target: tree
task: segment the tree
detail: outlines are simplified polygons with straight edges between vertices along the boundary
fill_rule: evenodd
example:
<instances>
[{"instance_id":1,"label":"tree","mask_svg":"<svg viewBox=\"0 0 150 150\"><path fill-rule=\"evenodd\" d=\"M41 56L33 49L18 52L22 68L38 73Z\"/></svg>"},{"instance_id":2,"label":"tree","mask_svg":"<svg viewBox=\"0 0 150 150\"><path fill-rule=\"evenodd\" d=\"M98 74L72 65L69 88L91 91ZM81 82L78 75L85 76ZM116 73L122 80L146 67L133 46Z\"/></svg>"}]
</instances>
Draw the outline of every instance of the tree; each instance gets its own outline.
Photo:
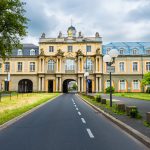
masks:
<instances>
[{"instance_id":1,"label":"tree","mask_svg":"<svg viewBox=\"0 0 150 150\"><path fill-rule=\"evenodd\" d=\"M149 72L145 74L142 80L142 84L143 86L148 85L150 85L150 72Z\"/></svg>"},{"instance_id":2,"label":"tree","mask_svg":"<svg viewBox=\"0 0 150 150\"><path fill-rule=\"evenodd\" d=\"M74 83L72 87L73 90L77 90L78 87L76 83Z\"/></svg>"},{"instance_id":3,"label":"tree","mask_svg":"<svg viewBox=\"0 0 150 150\"><path fill-rule=\"evenodd\" d=\"M13 49L20 48L22 48L20 41L23 37L27 35L27 32L26 32L28 20L24 15L25 11L23 7L24 7L25 3L20 1L21 0L0 0L0 57L2 57L5 61L5 58L11 55Z\"/></svg>"}]
</instances>

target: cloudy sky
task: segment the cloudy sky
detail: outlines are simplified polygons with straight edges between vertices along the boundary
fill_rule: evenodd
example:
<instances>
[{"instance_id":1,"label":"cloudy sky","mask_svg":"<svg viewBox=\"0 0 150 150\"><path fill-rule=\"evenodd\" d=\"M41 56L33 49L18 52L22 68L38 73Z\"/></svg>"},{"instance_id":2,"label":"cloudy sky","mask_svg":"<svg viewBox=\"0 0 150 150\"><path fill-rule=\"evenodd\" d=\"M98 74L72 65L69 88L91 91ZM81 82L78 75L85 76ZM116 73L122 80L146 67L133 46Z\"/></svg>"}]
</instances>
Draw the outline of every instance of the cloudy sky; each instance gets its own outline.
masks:
<instances>
[{"instance_id":1,"label":"cloudy sky","mask_svg":"<svg viewBox=\"0 0 150 150\"><path fill-rule=\"evenodd\" d=\"M73 26L77 27L76 28L77 31L81 31L84 36L94 36L97 30L103 38L103 42L106 43L116 41L150 41L150 0L24 0L26 3L25 9L27 10L26 15L30 20L28 27L28 35L23 42L37 44L39 38L44 31L47 37L56 37L61 30L64 35L66 35L67 29L70 26L72 18Z\"/></svg>"}]
</instances>

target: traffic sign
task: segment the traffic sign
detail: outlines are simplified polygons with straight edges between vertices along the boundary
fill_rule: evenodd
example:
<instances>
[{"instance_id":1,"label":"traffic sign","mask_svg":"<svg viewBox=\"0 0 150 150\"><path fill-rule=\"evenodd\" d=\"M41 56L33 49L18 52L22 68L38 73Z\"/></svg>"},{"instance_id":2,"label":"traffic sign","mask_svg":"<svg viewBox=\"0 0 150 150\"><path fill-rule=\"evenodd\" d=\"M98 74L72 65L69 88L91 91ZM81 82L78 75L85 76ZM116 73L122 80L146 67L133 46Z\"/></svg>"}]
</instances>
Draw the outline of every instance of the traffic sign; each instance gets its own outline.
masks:
<instances>
[{"instance_id":1,"label":"traffic sign","mask_svg":"<svg viewBox=\"0 0 150 150\"><path fill-rule=\"evenodd\" d=\"M111 73L109 72L114 73L115 71L115 67L113 66L107 66L107 73Z\"/></svg>"}]
</instances>

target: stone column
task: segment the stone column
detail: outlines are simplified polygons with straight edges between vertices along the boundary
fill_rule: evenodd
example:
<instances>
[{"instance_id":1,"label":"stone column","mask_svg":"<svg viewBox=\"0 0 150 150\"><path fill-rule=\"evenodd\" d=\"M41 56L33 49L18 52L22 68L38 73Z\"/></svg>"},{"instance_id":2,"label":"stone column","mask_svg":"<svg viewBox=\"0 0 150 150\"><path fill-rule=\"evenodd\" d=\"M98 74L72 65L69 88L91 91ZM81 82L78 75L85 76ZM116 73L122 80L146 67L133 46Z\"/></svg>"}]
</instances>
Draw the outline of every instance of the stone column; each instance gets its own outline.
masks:
<instances>
[{"instance_id":1,"label":"stone column","mask_svg":"<svg viewBox=\"0 0 150 150\"><path fill-rule=\"evenodd\" d=\"M59 92L62 92L62 88L61 77L59 79Z\"/></svg>"},{"instance_id":2,"label":"stone column","mask_svg":"<svg viewBox=\"0 0 150 150\"><path fill-rule=\"evenodd\" d=\"M56 65L56 72L58 72L58 60L57 58Z\"/></svg>"},{"instance_id":3,"label":"stone column","mask_svg":"<svg viewBox=\"0 0 150 150\"><path fill-rule=\"evenodd\" d=\"M44 91L44 78L42 76L42 91Z\"/></svg>"},{"instance_id":4,"label":"stone column","mask_svg":"<svg viewBox=\"0 0 150 150\"><path fill-rule=\"evenodd\" d=\"M39 91L41 91L41 77L39 77Z\"/></svg>"},{"instance_id":5,"label":"stone column","mask_svg":"<svg viewBox=\"0 0 150 150\"><path fill-rule=\"evenodd\" d=\"M97 72L97 57L96 59L96 63L95 72Z\"/></svg>"},{"instance_id":6,"label":"stone column","mask_svg":"<svg viewBox=\"0 0 150 150\"><path fill-rule=\"evenodd\" d=\"M96 92L98 92L98 78L96 76Z\"/></svg>"},{"instance_id":7,"label":"stone column","mask_svg":"<svg viewBox=\"0 0 150 150\"><path fill-rule=\"evenodd\" d=\"M103 91L102 90L101 85L101 77L99 77L99 92Z\"/></svg>"},{"instance_id":8,"label":"stone column","mask_svg":"<svg viewBox=\"0 0 150 150\"><path fill-rule=\"evenodd\" d=\"M81 81L82 81L81 84L82 82L82 87L81 91L83 92L84 90L83 85L84 87L83 82L84 78L82 76Z\"/></svg>"},{"instance_id":9,"label":"stone column","mask_svg":"<svg viewBox=\"0 0 150 150\"><path fill-rule=\"evenodd\" d=\"M58 78L56 76L56 92L58 92Z\"/></svg>"},{"instance_id":10,"label":"stone column","mask_svg":"<svg viewBox=\"0 0 150 150\"><path fill-rule=\"evenodd\" d=\"M60 72L61 74L61 69L62 65L61 67L62 61L62 59L60 59Z\"/></svg>"},{"instance_id":11,"label":"stone column","mask_svg":"<svg viewBox=\"0 0 150 150\"><path fill-rule=\"evenodd\" d=\"M81 92L80 87L80 77L78 77L78 92Z\"/></svg>"},{"instance_id":12,"label":"stone column","mask_svg":"<svg viewBox=\"0 0 150 150\"><path fill-rule=\"evenodd\" d=\"M43 61L43 72L45 72L44 63L44 58Z\"/></svg>"}]
</instances>

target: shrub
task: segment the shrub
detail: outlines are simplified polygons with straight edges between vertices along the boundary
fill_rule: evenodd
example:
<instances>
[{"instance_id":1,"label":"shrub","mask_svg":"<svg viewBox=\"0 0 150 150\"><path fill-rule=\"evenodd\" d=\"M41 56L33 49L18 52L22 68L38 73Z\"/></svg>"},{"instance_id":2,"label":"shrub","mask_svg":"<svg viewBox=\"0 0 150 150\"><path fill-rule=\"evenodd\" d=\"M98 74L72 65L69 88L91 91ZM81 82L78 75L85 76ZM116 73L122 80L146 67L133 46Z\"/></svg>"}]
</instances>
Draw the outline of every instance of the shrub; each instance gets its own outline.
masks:
<instances>
[{"instance_id":1,"label":"shrub","mask_svg":"<svg viewBox=\"0 0 150 150\"><path fill-rule=\"evenodd\" d=\"M96 96L96 100L97 102L101 102L102 97L101 96L100 94Z\"/></svg>"},{"instance_id":2,"label":"shrub","mask_svg":"<svg viewBox=\"0 0 150 150\"><path fill-rule=\"evenodd\" d=\"M146 90L146 93L150 93L150 88L149 86Z\"/></svg>"},{"instance_id":3,"label":"shrub","mask_svg":"<svg viewBox=\"0 0 150 150\"><path fill-rule=\"evenodd\" d=\"M110 88L111 87L108 87L105 89L106 93L110 93L110 91L111 89L113 94L115 90L115 88L114 87Z\"/></svg>"}]
</instances>

